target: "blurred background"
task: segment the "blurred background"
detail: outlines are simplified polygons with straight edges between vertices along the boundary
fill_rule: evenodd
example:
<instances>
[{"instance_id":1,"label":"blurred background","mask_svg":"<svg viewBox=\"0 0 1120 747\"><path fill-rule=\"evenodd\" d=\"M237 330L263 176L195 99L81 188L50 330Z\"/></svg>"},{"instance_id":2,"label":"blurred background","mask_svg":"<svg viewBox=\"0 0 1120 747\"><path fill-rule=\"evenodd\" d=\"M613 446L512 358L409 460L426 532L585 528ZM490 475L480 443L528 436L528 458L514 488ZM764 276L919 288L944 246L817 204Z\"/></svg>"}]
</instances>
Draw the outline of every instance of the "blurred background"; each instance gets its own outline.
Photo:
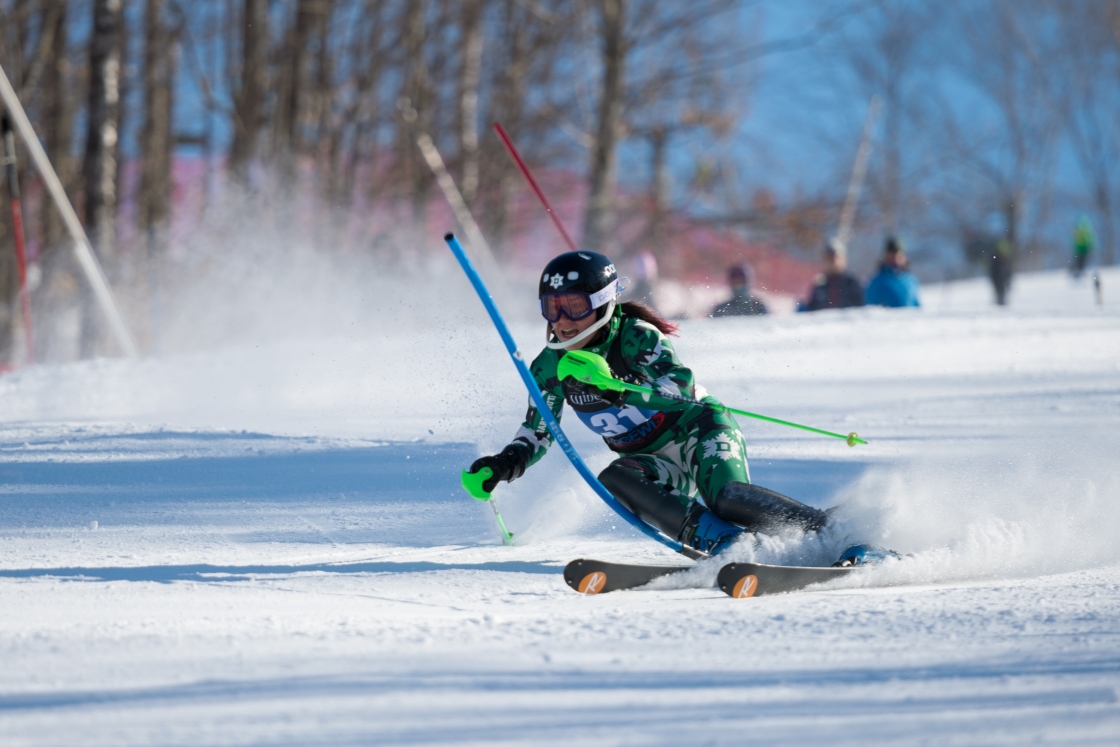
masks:
<instances>
[{"instance_id":1,"label":"blurred background","mask_svg":"<svg viewBox=\"0 0 1120 747\"><path fill-rule=\"evenodd\" d=\"M86 230L129 330L143 353L197 350L240 341L423 321L423 306L441 298L442 277L455 273L440 236L458 226L415 142L425 132L434 140L515 293L504 298L518 316L532 315L536 271L565 248L490 126L502 122L581 247L610 254L638 292L672 317L700 316L728 294L728 268L747 265L754 292L773 313L790 312L811 293L828 239L842 238L848 271L865 280L875 272L887 237L899 238L916 278L929 282L996 274L994 260L1020 271L1071 267L1077 272L1115 263L1120 149L1120 2L1039 0L895 1L411 0L1 0L0 61ZM66 361L120 353L72 250L73 242L17 136L11 166L22 190L25 267L18 259L13 211L0 209L0 363Z\"/></svg>"}]
</instances>

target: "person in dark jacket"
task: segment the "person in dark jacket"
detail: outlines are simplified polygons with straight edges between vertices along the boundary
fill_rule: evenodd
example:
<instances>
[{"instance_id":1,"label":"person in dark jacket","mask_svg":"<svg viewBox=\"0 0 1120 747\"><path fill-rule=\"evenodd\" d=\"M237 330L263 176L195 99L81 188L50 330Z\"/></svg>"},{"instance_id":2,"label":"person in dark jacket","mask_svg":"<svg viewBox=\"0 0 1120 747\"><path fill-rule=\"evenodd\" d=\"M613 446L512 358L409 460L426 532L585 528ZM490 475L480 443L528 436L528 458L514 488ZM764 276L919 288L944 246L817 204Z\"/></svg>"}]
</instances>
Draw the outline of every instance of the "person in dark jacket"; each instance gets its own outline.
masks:
<instances>
[{"instance_id":1,"label":"person in dark jacket","mask_svg":"<svg viewBox=\"0 0 1120 747\"><path fill-rule=\"evenodd\" d=\"M869 283L866 290L866 304L896 308L901 307L920 307L918 294L919 284L915 276L908 271L908 261L902 242L894 237L889 237L886 242L879 272Z\"/></svg>"},{"instance_id":2,"label":"person in dark jacket","mask_svg":"<svg viewBox=\"0 0 1120 747\"><path fill-rule=\"evenodd\" d=\"M1007 304L1007 295L1011 286L1014 269L1014 247L1008 239L1002 237L995 244L991 252L989 267L989 275L995 292L997 305L1003 306Z\"/></svg>"},{"instance_id":3,"label":"person in dark jacket","mask_svg":"<svg viewBox=\"0 0 1120 747\"><path fill-rule=\"evenodd\" d=\"M865 302L862 286L858 279L846 271L846 247L838 239L832 238L825 247L823 272L819 277L810 292L810 296L804 303L799 305L798 311L813 311L831 308L843 308L863 306Z\"/></svg>"},{"instance_id":4,"label":"person in dark jacket","mask_svg":"<svg viewBox=\"0 0 1120 747\"><path fill-rule=\"evenodd\" d=\"M767 314L768 310L763 301L751 294L754 278L753 269L748 265L738 265L730 268L728 272L728 279L732 294L732 298L714 307L710 315L713 318L746 315L762 315Z\"/></svg>"}]
</instances>

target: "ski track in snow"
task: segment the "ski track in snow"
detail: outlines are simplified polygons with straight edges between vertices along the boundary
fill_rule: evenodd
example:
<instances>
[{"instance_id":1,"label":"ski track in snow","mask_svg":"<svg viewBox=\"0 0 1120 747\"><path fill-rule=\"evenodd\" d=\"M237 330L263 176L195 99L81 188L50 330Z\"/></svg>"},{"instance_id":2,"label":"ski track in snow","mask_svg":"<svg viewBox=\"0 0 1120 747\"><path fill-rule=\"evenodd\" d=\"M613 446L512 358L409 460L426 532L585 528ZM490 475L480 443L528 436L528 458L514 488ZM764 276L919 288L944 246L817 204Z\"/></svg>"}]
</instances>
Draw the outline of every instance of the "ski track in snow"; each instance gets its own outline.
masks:
<instances>
[{"instance_id":1,"label":"ski track in snow","mask_svg":"<svg viewBox=\"0 0 1120 747\"><path fill-rule=\"evenodd\" d=\"M753 480L818 506L841 504L835 529L819 537L763 537L738 543L723 560L826 564L851 540L872 540L911 555L800 594L732 601L710 586L720 563L702 563L649 589L582 598L563 585L562 565L577 557L688 565L612 516L555 449L526 476L495 494L517 543L501 546L489 508L469 499L458 486L458 472L478 455L501 448L520 422L527 395L478 305L378 335L281 342L138 361L107 360L30 368L0 380L0 745L696 744L1111 745L1120 743L1120 440L1120 304L1094 308L1088 288L1056 272L1017 277L1011 309L991 308L987 284L974 280L924 288L922 311L869 309L774 318L686 322L676 347L707 389L729 404L838 431L858 430L871 444L860 447L744 420ZM605 467L611 455L569 415L566 429L593 469ZM536 349L540 323L514 325L526 352ZM1104 271L1105 293L1120 286L1120 271Z\"/></svg>"}]
</instances>

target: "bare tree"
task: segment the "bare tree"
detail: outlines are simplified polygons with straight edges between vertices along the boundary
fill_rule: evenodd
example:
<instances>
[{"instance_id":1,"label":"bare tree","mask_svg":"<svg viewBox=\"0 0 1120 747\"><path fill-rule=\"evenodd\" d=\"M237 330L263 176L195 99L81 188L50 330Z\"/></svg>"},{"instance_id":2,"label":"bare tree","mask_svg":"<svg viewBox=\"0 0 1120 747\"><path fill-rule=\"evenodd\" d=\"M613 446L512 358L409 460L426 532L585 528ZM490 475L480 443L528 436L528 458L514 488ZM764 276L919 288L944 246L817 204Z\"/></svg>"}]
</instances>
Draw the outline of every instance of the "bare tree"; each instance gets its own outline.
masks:
<instances>
[{"instance_id":1,"label":"bare tree","mask_svg":"<svg viewBox=\"0 0 1120 747\"><path fill-rule=\"evenodd\" d=\"M412 199L412 221L419 225L425 210L427 191L424 187L428 182L426 167L419 158L414 140L416 131L431 133L434 98L433 85L425 52L427 29L428 0L408 0L401 20L404 57L404 66L398 103L406 114L406 126L398 127L397 157L399 173L400 193Z\"/></svg>"},{"instance_id":2,"label":"bare tree","mask_svg":"<svg viewBox=\"0 0 1120 747\"><path fill-rule=\"evenodd\" d=\"M1084 3L1068 6L1058 19L1058 32L1052 48L1039 50L1038 63L1042 72L1052 74L1051 83L1052 97L1058 109L1064 115L1074 150L1090 183L1091 201L1099 220L1101 263L1111 265L1117 261L1117 200L1120 195L1116 167L1120 160L1120 136L1115 123L1120 120L1120 90L1115 83L1120 76L1120 3Z\"/></svg>"},{"instance_id":3,"label":"bare tree","mask_svg":"<svg viewBox=\"0 0 1120 747\"><path fill-rule=\"evenodd\" d=\"M613 208L616 173L616 149L623 113L624 96L623 91L626 59L630 45L625 33L629 0L598 0L597 9L599 14L602 74L602 81L599 96L596 132L591 152L589 187L582 245L591 251L601 251L613 229Z\"/></svg>"},{"instance_id":4,"label":"bare tree","mask_svg":"<svg viewBox=\"0 0 1120 747\"><path fill-rule=\"evenodd\" d=\"M90 79L87 117L88 121L83 176L85 188L85 223L94 247L108 271L112 272L117 254L116 212L117 204L118 151L120 136L120 95L122 51L123 17L122 0L94 0L90 45ZM91 292L86 289L80 350L82 357L88 357L98 352L96 310Z\"/></svg>"},{"instance_id":5,"label":"bare tree","mask_svg":"<svg viewBox=\"0 0 1120 747\"><path fill-rule=\"evenodd\" d=\"M721 78L721 72L739 63L728 57L728 50L750 56L754 53L728 38L719 23L738 7L728 0L701 0L685 5L629 0L601 0L598 5L601 82L590 152L589 191L583 243L589 248L600 248L614 232L619 207L615 192L617 147L625 138L647 139L651 146L652 233L663 248L667 243L664 217L669 202L665 152L674 137L700 128L718 136L729 134L734 119L731 90Z\"/></svg>"},{"instance_id":6,"label":"bare tree","mask_svg":"<svg viewBox=\"0 0 1120 747\"><path fill-rule=\"evenodd\" d=\"M459 95L459 115L460 187L465 201L469 205L473 202L478 189L479 177L479 134L478 115L479 93L484 36L482 26L484 7L484 0L463 0L461 15L461 64Z\"/></svg>"},{"instance_id":7,"label":"bare tree","mask_svg":"<svg viewBox=\"0 0 1120 747\"><path fill-rule=\"evenodd\" d=\"M1026 14L1038 6L999 3L985 6L957 5L951 26L964 45L955 69L979 97L979 104L963 108L944 96L941 111L931 130L935 146L953 154L954 168L938 186L940 206L960 224L962 233L995 221L1003 225L999 233L1009 243L1012 256L1024 252L1035 256L1018 257L1018 264L1040 263L1043 258L1037 251L1041 227L1047 218L1052 187L1054 161L1061 120L1047 94L1045 83L1030 58L1022 36L1024 28L1043 29L1042 18Z\"/></svg>"},{"instance_id":8,"label":"bare tree","mask_svg":"<svg viewBox=\"0 0 1120 747\"><path fill-rule=\"evenodd\" d=\"M312 42L324 38L333 4L330 0L298 0L295 13L283 44L279 50L277 84L277 105L273 120L272 152L280 168L279 179L283 190L291 189L295 177L294 162L296 155L304 151L305 147L301 126L305 112L309 110L308 100L319 97L308 90L311 84L322 84L309 76ZM327 53L325 43L322 52Z\"/></svg>"},{"instance_id":9,"label":"bare tree","mask_svg":"<svg viewBox=\"0 0 1120 747\"><path fill-rule=\"evenodd\" d=\"M176 68L177 47L164 16L164 0L149 0L146 7L144 69L144 124L141 136L141 186L138 198L139 227L149 236L164 229L170 213L173 91Z\"/></svg>"},{"instance_id":10,"label":"bare tree","mask_svg":"<svg viewBox=\"0 0 1120 747\"><path fill-rule=\"evenodd\" d=\"M388 48L390 24L386 11L386 4L377 0L368 0L355 19L353 42L349 45L347 66L350 76L348 84L334 97L342 102L338 125L333 129L329 160L330 165L329 198L333 204L349 204L355 193L358 170L363 161L375 157L377 146L377 131L383 117L378 94L384 76L392 66Z\"/></svg>"},{"instance_id":11,"label":"bare tree","mask_svg":"<svg viewBox=\"0 0 1120 747\"><path fill-rule=\"evenodd\" d=\"M138 223L147 247L148 282L151 301L153 346L159 349L159 338L162 255L165 249L171 207L174 85L177 66L178 46L164 16L165 6L163 0L149 0L146 6L144 64L144 124L141 136L141 169L140 190L137 196Z\"/></svg>"},{"instance_id":12,"label":"bare tree","mask_svg":"<svg viewBox=\"0 0 1120 747\"><path fill-rule=\"evenodd\" d=\"M67 42L68 2L53 3L45 21L44 46L46 57L41 86L41 123L45 148L63 185L70 191L73 172L73 159L70 149L73 115L73 83ZM57 211L49 201L43 201L40 218L44 254L52 254L62 241L65 231ZM49 266L53 263L45 256L42 264Z\"/></svg>"},{"instance_id":13,"label":"bare tree","mask_svg":"<svg viewBox=\"0 0 1120 747\"><path fill-rule=\"evenodd\" d=\"M647 8L646 20L633 28L632 74L628 76L624 132L631 140L646 140L649 145L649 177L648 200L637 202L630 211L646 219L647 228L630 245L622 248L622 255L641 249L652 249L661 266L674 270L670 248L671 179L668 165L670 149L691 136L702 133L720 140L730 135L737 120L738 99L744 86L741 78L732 86L727 79L724 60L713 52L733 43L719 23L734 6L721 0L690 4L686 12Z\"/></svg>"},{"instance_id":14,"label":"bare tree","mask_svg":"<svg viewBox=\"0 0 1120 747\"><path fill-rule=\"evenodd\" d=\"M333 137L332 105L337 93L336 89L335 72L336 44L332 44L332 23L338 4L334 2L328 2L321 9L321 17L317 19L315 39L316 50L313 77L314 83L307 107L309 128L314 133L314 140L320 153L325 150L324 144L331 141ZM340 42L337 46L343 46Z\"/></svg>"},{"instance_id":15,"label":"bare tree","mask_svg":"<svg viewBox=\"0 0 1120 747\"><path fill-rule=\"evenodd\" d=\"M267 0L244 0L239 21L242 28L239 65L235 65L232 52L233 44L227 44L227 58L233 70L229 76L233 90L234 114L234 134L229 156L230 169L235 181L247 186L249 179L249 167L256 154L259 134L264 121L264 112L267 81L267 56L269 41L267 10ZM236 28L231 22L229 28Z\"/></svg>"},{"instance_id":16,"label":"bare tree","mask_svg":"<svg viewBox=\"0 0 1120 747\"><path fill-rule=\"evenodd\" d=\"M23 83L26 78L28 47L32 45L30 39L34 13L29 4L17 3L14 7L0 6L0 59L21 98L25 94ZM7 361L14 338L14 331L17 318L16 301L18 294L18 272L13 240L13 225L5 198L4 209L0 209L0 361ZM0 188L0 194L7 196L7 184ZM7 178L0 178L5 183Z\"/></svg>"},{"instance_id":17,"label":"bare tree","mask_svg":"<svg viewBox=\"0 0 1120 747\"><path fill-rule=\"evenodd\" d=\"M547 162L549 154L540 152L546 134L554 131L557 119L566 120L567 114L550 100L530 102L529 90L556 92L559 86L554 85L554 72L574 26L569 3L525 3L518 0L501 0L495 36L488 57L494 60L488 84L492 91L490 119L500 121L530 161ZM482 146L486 156L480 165L480 183L496 185L484 219L499 257L508 250L513 227L511 223L514 205L525 186L516 167L494 138L490 138L488 151L484 142Z\"/></svg>"},{"instance_id":18,"label":"bare tree","mask_svg":"<svg viewBox=\"0 0 1120 747\"><path fill-rule=\"evenodd\" d=\"M923 47L931 22L931 9L912 3L893 3L877 0L863 15L857 28L842 37L841 46L859 87L859 99L865 101L877 94L883 102L882 135L877 147L878 156L873 160L868 187L877 222L886 233L894 234L911 222L908 214L912 203L921 203L920 198L914 200L920 167L917 163L904 176L906 155L912 160L922 152L914 146L913 136L923 120L918 103L922 98L921 91L915 90L925 82L920 72L930 66L924 58Z\"/></svg>"}]
</instances>

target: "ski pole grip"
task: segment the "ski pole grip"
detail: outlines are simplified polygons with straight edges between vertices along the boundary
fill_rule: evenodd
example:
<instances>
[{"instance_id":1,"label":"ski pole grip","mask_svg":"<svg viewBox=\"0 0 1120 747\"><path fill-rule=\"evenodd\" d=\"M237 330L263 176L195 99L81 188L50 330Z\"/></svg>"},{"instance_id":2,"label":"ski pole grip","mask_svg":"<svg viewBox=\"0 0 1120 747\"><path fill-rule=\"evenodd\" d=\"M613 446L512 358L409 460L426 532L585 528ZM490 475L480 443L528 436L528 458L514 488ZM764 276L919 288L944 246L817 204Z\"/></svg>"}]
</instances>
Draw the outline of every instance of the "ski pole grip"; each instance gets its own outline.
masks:
<instances>
[{"instance_id":1,"label":"ski pole grip","mask_svg":"<svg viewBox=\"0 0 1120 747\"><path fill-rule=\"evenodd\" d=\"M493 470L489 467L484 467L476 473L472 473L467 470L463 470L461 474L461 483L464 489L476 500L484 502L490 500L492 494L484 489L483 484L494 475Z\"/></svg>"},{"instance_id":2,"label":"ski pole grip","mask_svg":"<svg viewBox=\"0 0 1120 747\"><path fill-rule=\"evenodd\" d=\"M558 377L562 380L570 377L603 390L625 391L624 383L613 377L608 365L603 357L591 352L577 350L567 352L559 362L557 367Z\"/></svg>"}]
</instances>

